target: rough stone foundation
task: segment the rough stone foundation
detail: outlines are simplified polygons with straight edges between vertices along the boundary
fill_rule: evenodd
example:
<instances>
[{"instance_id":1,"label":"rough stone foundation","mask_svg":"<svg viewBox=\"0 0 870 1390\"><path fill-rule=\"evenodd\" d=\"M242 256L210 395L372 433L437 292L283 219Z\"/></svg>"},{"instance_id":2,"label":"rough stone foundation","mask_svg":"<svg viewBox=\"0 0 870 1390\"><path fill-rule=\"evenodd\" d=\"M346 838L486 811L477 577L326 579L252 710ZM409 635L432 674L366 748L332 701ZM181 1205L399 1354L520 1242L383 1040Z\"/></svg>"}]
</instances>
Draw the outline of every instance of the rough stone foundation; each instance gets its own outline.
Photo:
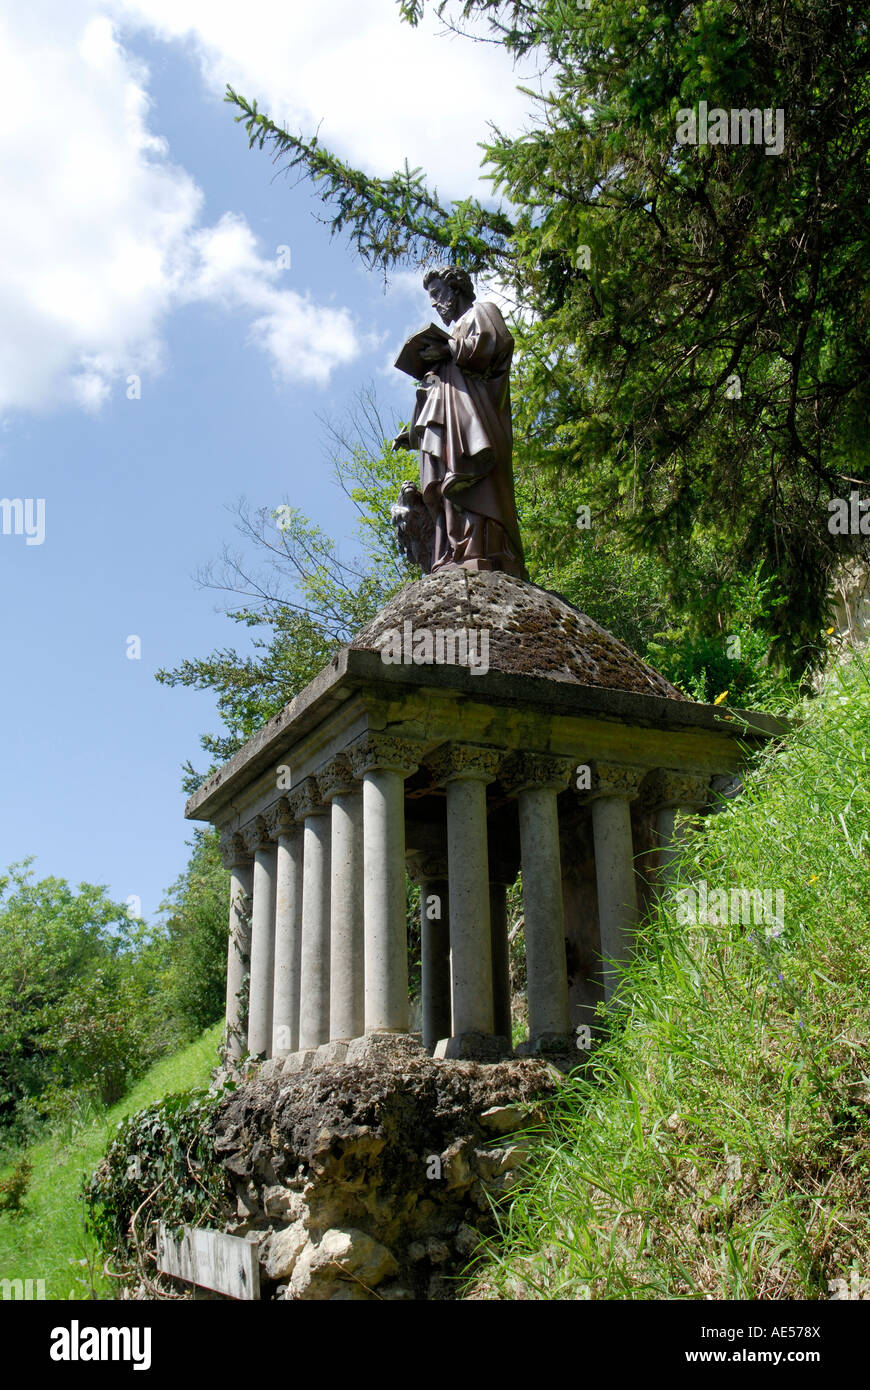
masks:
<instances>
[{"instance_id":1,"label":"rough stone foundation","mask_svg":"<svg viewBox=\"0 0 870 1390\"><path fill-rule=\"evenodd\" d=\"M216 1147L237 1195L237 1220L226 1231L258 1242L263 1299L452 1299L459 1293L458 1279L484 1236L493 1229L492 1201L510 1190L525 1159L528 1141L516 1134L541 1119L540 1101L554 1092L559 1074L544 1061L532 1058L487 1064L432 1060L412 1045L369 1060L323 1068L291 1077L258 1075L227 1097L215 1116Z\"/></svg>"}]
</instances>

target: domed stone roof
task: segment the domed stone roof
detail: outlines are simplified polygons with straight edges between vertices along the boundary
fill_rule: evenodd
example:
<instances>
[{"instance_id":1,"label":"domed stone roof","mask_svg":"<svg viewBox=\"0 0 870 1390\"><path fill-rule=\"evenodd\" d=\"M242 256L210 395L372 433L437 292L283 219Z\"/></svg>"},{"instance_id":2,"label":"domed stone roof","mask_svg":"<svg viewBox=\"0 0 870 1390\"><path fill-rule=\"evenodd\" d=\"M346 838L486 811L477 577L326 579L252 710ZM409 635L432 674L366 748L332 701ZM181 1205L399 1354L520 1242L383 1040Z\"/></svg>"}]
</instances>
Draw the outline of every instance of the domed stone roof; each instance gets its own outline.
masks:
<instances>
[{"instance_id":1,"label":"domed stone roof","mask_svg":"<svg viewBox=\"0 0 870 1390\"><path fill-rule=\"evenodd\" d=\"M382 650L393 632L403 633L408 622L413 630L475 629L489 633L488 669L512 675L527 675L582 686L626 691L684 701L686 696L614 636L557 594L497 571L471 571L459 567L427 576L399 591L349 645L351 650Z\"/></svg>"}]
</instances>

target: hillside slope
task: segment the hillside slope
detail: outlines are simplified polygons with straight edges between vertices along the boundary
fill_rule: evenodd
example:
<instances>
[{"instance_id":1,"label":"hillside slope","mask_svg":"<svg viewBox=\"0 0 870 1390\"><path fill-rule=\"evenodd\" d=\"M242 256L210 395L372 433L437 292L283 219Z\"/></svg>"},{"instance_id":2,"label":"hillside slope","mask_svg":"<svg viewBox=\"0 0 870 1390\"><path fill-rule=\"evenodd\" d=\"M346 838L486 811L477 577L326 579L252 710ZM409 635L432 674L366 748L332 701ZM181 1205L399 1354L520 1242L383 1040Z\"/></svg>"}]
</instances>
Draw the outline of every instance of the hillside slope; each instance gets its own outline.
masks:
<instances>
[{"instance_id":1,"label":"hillside slope","mask_svg":"<svg viewBox=\"0 0 870 1390\"><path fill-rule=\"evenodd\" d=\"M85 1208L78 1196L83 1176L89 1175L104 1153L118 1124L126 1117L170 1093L208 1084L211 1070L217 1063L217 1048L223 1031L220 1022L202 1034L199 1039L155 1064L119 1103L73 1131L57 1133L26 1151L34 1169L22 1214L14 1219L8 1215L0 1216L0 1279L44 1280L46 1299L114 1298L117 1288L102 1272L102 1263L84 1227Z\"/></svg>"},{"instance_id":2,"label":"hillside slope","mask_svg":"<svg viewBox=\"0 0 870 1390\"><path fill-rule=\"evenodd\" d=\"M825 695L800 711L805 722L783 747L770 749L747 779L745 794L708 820L707 830L688 841L675 894L643 934L643 951L625 980L625 1007L609 1038L564 1089L523 1190L503 1216L503 1239L476 1274L475 1296L542 1299L799 1298L870 1295L870 1025L870 675L857 663L837 676ZM759 923L735 890L770 890L772 918Z\"/></svg>"}]
</instances>

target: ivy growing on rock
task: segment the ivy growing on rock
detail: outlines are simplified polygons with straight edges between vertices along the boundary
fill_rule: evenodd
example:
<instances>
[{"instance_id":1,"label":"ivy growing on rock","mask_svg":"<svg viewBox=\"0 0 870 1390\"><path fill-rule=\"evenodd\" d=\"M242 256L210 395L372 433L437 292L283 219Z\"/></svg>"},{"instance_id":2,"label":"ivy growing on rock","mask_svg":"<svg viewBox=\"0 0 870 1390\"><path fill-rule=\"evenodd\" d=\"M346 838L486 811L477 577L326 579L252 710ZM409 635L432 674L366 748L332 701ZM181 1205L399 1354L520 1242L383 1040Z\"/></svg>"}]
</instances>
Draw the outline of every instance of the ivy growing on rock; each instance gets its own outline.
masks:
<instances>
[{"instance_id":1,"label":"ivy growing on rock","mask_svg":"<svg viewBox=\"0 0 870 1390\"><path fill-rule=\"evenodd\" d=\"M146 1269L153 1244L150 1232L158 1220L175 1232L185 1225L219 1225L234 1203L226 1173L214 1151L211 1120L218 1105L235 1084L228 1081L218 1088L170 1095L119 1124L118 1131L95 1172L82 1185L88 1225L103 1250L125 1277Z\"/></svg>"}]
</instances>

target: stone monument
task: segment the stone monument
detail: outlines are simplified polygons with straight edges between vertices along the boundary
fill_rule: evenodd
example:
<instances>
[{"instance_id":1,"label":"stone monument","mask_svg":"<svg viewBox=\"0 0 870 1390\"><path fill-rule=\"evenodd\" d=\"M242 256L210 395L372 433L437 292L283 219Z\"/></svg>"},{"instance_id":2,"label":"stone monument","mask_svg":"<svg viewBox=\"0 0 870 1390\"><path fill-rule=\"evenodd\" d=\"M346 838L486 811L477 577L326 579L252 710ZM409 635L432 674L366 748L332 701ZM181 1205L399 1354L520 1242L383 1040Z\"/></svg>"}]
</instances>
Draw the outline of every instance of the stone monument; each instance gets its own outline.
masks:
<instances>
[{"instance_id":1,"label":"stone monument","mask_svg":"<svg viewBox=\"0 0 870 1390\"><path fill-rule=\"evenodd\" d=\"M412 422L395 444L420 449L420 487L407 483L393 512L400 544L426 574L399 592L318 676L189 799L186 815L218 826L226 864L232 869L226 1017L229 1058L249 1054L289 1073L417 1045L437 1057L497 1058L512 1055L506 892L522 870L529 1033L523 1049L576 1056L577 1031L591 1033L599 1005L612 1003L642 915L666 883L682 816L710 807L716 778L735 775L752 746L784 731L776 719L692 702L617 639L560 597L527 582L513 493L509 376L513 341L495 305L476 303L469 276L455 267L437 267L423 282L450 334L432 324L406 343L396 364L420 381ZM422 1039L409 1039L406 873L421 885Z\"/></svg>"}]
</instances>

